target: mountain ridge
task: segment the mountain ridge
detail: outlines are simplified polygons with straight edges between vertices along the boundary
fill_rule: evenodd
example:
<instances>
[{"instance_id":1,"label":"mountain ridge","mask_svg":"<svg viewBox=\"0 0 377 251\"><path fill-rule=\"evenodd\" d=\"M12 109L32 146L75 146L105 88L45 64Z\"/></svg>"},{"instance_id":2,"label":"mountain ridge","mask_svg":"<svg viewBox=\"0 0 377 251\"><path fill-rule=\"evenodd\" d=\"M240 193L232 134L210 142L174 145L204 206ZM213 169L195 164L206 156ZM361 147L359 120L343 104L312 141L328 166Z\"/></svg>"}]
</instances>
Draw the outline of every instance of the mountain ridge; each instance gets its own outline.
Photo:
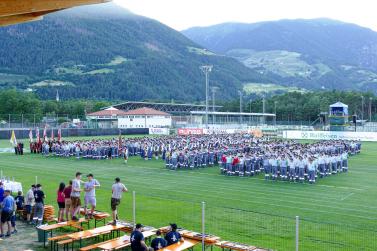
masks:
<instances>
[{"instance_id":1,"label":"mountain ridge","mask_svg":"<svg viewBox=\"0 0 377 251\"><path fill-rule=\"evenodd\" d=\"M0 51L0 88L16 87L25 90L34 91L43 98L53 98L58 89L61 98L84 98L116 100L138 100L151 99L192 101L198 102L204 100L204 76L198 67L204 64L214 64L214 70L211 76L211 84L227 89L218 96L228 100L240 90L245 82L260 81L265 77L260 77L256 72L244 66L235 59L210 53L180 33L155 20L136 15L111 3L101 5L80 7L48 15L41 21L0 28L1 46Z\"/></svg>"},{"instance_id":2,"label":"mountain ridge","mask_svg":"<svg viewBox=\"0 0 377 251\"><path fill-rule=\"evenodd\" d=\"M357 25L335 20L322 18L320 19L303 19L272 21L248 24L240 23L226 23L213 26L187 29L182 32L190 39L213 52L234 57L248 67L258 70L268 77L274 79L274 83L280 83L284 85L319 89L323 87L330 89L363 90L377 91L377 32ZM303 71L302 67L314 73L304 77L300 76ZM298 75L295 77L286 77L282 72ZM285 58L280 55L286 53ZM294 67L298 68L291 71Z\"/></svg>"}]
</instances>

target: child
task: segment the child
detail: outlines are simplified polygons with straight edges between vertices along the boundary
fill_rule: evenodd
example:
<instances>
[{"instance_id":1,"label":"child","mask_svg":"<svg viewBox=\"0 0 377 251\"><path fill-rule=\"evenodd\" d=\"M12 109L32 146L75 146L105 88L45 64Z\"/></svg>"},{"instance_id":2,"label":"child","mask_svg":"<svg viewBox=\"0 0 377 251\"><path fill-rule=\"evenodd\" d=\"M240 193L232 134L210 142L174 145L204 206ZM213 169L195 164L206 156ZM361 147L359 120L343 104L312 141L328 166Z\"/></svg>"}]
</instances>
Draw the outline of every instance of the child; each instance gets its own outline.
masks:
<instances>
[{"instance_id":1,"label":"child","mask_svg":"<svg viewBox=\"0 0 377 251\"><path fill-rule=\"evenodd\" d=\"M13 234L17 233L16 222L16 210L18 210L18 206L15 202L14 205L14 206L12 215L10 221L11 221L11 225L13 229L14 230L10 233ZM19 192L17 197L16 198L19 196L20 196L20 192Z\"/></svg>"},{"instance_id":2,"label":"child","mask_svg":"<svg viewBox=\"0 0 377 251\"><path fill-rule=\"evenodd\" d=\"M17 196L15 198L15 203L17 207L16 211L17 209L17 211L22 210L23 210L25 201L24 200L24 196L23 196L21 191L19 191Z\"/></svg>"}]
</instances>

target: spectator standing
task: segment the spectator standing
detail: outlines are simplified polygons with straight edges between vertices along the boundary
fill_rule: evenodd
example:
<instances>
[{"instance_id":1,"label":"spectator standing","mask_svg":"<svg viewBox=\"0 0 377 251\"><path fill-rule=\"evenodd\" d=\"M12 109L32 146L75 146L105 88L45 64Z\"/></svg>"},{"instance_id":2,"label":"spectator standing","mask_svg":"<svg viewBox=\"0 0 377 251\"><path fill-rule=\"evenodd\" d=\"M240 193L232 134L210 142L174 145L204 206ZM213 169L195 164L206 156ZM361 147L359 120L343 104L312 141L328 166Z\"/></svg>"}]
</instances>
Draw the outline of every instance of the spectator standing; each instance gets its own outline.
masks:
<instances>
[{"instance_id":1,"label":"spectator standing","mask_svg":"<svg viewBox=\"0 0 377 251\"><path fill-rule=\"evenodd\" d=\"M25 208L27 216L27 222L30 223L31 223L31 212L32 208L34 205L35 201L34 197L34 193L36 188L37 187L33 184L29 190L26 195L25 206Z\"/></svg>"},{"instance_id":2,"label":"spectator standing","mask_svg":"<svg viewBox=\"0 0 377 251\"><path fill-rule=\"evenodd\" d=\"M38 226L42 224L44 212L44 203L45 195L42 189L42 185L41 184L37 184L36 186L36 190L34 194L35 204L34 208L33 223L37 225Z\"/></svg>"},{"instance_id":3,"label":"spectator standing","mask_svg":"<svg viewBox=\"0 0 377 251\"><path fill-rule=\"evenodd\" d=\"M117 207L119 206L122 195L123 192L127 192L128 191L124 184L121 183L119 177L117 177L116 179L115 177L115 182L112 186L112 192L111 205L113 221L113 225L116 225L116 220L118 220L118 218Z\"/></svg>"},{"instance_id":4,"label":"spectator standing","mask_svg":"<svg viewBox=\"0 0 377 251\"><path fill-rule=\"evenodd\" d=\"M82 173L81 172L77 172L75 176L75 178L72 182L72 191L70 197L71 197L72 215L72 220L78 220L79 217L77 215L79 214L81 206L81 201L80 197L81 193L81 177Z\"/></svg>"},{"instance_id":5,"label":"spectator standing","mask_svg":"<svg viewBox=\"0 0 377 251\"><path fill-rule=\"evenodd\" d=\"M5 236L6 237L10 237L11 233L11 216L12 216L15 204L14 199L10 194L10 190L5 190L4 193L3 206L1 214L1 224L0 229L1 231L0 238L4 237L4 225L6 223L8 227L8 230L6 235Z\"/></svg>"},{"instance_id":6,"label":"spectator standing","mask_svg":"<svg viewBox=\"0 0 377 251\"><path fill-rule=\"evenodd\" d=\"M96 196L95 192L96 188L100 187L100 183L95 179L94 178L93 174L88 174L87 176L88 180L84 185L85 196L84 197L84 202L85 206L84 211L85 217L92 219L93 215L96 205ZM91 211L87 216L87 208L90 204L91 206Z\"/></svg>"},{"instance_id":7,"label":"spectator standing","mask_svg":"<svg viewBox=\"0 0 377 251\"><path fill-rule=\"evenodd\" d=\"M57 191L57 201L59 210L58 213L58 222L62 222L64 221L64 217L65 201L64 188L65 190L65 183L63 182L61 182Z\"/></svg>"},{"instance_id":8,"label":"spectator standing","mask_svg":"<svg viewBox=\"0 0 377 251\"><path fill-rule=\"evenodd\" d=\"M70 180L69 183L69 185L65 187L63 191L65 200L65 211L66 221L70 221L68 220L72 219L72 215L71 210L72 212L71 200L70 195L71 197L72 187L72 180ZM70 215L71 217L68 216Z\"/></svg>"}]
</instances>

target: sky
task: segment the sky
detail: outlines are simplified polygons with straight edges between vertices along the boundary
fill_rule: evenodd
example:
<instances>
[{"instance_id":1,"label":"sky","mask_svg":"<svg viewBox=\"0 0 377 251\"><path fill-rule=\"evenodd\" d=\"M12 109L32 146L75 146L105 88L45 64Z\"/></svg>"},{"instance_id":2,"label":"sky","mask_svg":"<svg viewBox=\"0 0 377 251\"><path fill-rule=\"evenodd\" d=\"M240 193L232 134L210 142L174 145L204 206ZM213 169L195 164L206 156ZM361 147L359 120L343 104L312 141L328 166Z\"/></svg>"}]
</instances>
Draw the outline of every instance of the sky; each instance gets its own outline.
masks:
<instances>
[{"instance_id":1,"label":"sky","mask_svg":"<svg viewBox=\"0 0 377 251\"><path fill-rule=\"evenodd\" d=\"M122 6L137 14L149 17L157 20L177 30L181 30L195 26L206 26L226 22L242 22L249 23L282 19L313 18L329 18L357 24L377 31L377 0L114 0L117 4Z\"/></svg>"}]
</instances>

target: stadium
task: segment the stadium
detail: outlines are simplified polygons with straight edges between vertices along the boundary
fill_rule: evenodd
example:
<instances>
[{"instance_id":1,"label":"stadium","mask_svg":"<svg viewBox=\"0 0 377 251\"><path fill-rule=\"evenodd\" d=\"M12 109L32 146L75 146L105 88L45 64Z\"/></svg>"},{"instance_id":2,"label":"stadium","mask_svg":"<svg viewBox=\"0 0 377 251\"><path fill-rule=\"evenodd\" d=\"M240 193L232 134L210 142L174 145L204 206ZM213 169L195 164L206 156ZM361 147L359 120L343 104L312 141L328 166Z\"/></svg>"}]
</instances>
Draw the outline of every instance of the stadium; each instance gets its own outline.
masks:
<instances>
[{"instance_id":1,"label":"stadium","mask_svg":"<svg viewBox=\"0 0 377 251\"><path fill-rule=\"evenodd\" d=\"M278 50L266 52L237 48L224 55L203 48L195 47L196 38L185 47L178 47L174 55L183 55L187 63L168 55L172 63L161 58L172 50L170 44L185 41L179 34L173 40L160 38L167 28L153 29L148 22L159 23L128 13L124 22L121 7L103 0L37 1L24 0L19 2L5 0L0 6L0 34L7 34L0 41L5 46L16 40L15 50L26 47L25 41L36 42L35 50L39 55L33 67L46 64L51 68L42 70L29 68L17 61L18 51L11 60L4 50L0 50L0 65L0 250L108 250L159 251L210 250L220 251L377 250L375 191L377 140L377 99L369 84L375 81L372 69L345 65L340 66L351 80L356 74L362 89L326 90L319 88L279 86L268 82L275 77L282 82L293 82L303 77L313 85L310 79L318 76L321 81L334 84L335 80L326 75L327 66L323 63L303 64L296 54L283 50L272 64L269 60ZM126 41L127 53L117 57L115 45L102 53L93 44L105 44L116 38L84 40L96 33L83 24L87 22L99 29L112 18L135 27L120 35L117 25L107 27L101 32L115 32ZM66 30L69 37L51 36L52 47L41 49L46 33L52 33L54 29ZM97 53L95 60L84 65L76 55L84 51L72 49L81 44L89 50L79 57L90 57ZM42 53L70 48L76 53L49 57ZM136 33L142 31L147 40L127 51L132 39L141 39ZM15 75L10 65L18 63L21 70ZM373 64L364 46L364 59ZM170 71L171 67L183 70L183 75ZM259 84L249 82L254 78L265 81ZM138 67L142 64L150 72L143 72ZM106 63L100 60L107 57L113 59ZM188 60L196 61L191 69ZM361 80L363 74L368 74L367 80ZM242 66L238 57L250 68ZM252 59L246 53L256 53ZM184 75L190 80L187 86Z\"/></svg>"}]
</instances>

